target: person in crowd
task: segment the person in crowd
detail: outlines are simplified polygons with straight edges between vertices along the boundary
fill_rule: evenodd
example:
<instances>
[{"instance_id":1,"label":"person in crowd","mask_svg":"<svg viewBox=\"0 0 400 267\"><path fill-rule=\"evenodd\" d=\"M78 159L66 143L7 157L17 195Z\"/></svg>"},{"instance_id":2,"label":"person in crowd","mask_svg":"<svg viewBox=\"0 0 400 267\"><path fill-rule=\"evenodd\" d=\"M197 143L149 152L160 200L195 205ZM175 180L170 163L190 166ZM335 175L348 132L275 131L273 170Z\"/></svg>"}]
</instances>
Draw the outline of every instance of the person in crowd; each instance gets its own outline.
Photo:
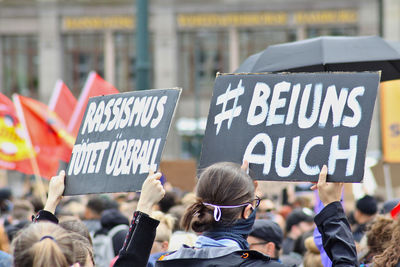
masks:
<instances>
[{"instance_id":1,"label":"person in crowd","mask_svg":"<svg viewBox=\"0 0 400 267\"><path fill-rule=\"evenodd\" d=\"M31 215L34 213L34 208L30 201L24 200L15 200L13 204L13 207L11 212L10 221L9 219L10 224L5 227L9 241L12 242L13 239L16 233L23 228L29 224L30 224Z\"/></svg>"},{"instance_id":2,"label":"person in crowd","mask_svg":"<svg viewBox=\"0 0 400 267\"><path fill-rule=\"evenodd\" d=\"M79 266L76 260L74 244L71 234L59 226L55 224L47 222L41 222L30 225L18 234L12 244L12 252L14 264L15 267L22 267L31 266L36 267L55 266L62 267Z\"/></svg>"},{"instance_id":3,"label":"person in crowd","mask_svg":"<svg viewBox=\"0 0 400 267\"><path fill-rule=\"evenodd\" d=\"M332 262L332 266L339 267L348 267L353 266L358 267L358 263L356 247L349 223L340 202L344 185L343 183L331 183L326 182L327 176L327 167L325 164L321 170L317 184L313 185L310 189L317 190L320 199L324 206L324 208L315 216L314 221L318 229L321 234L323 247L326 253Z\"/></svg>"},{"instance_id":4,"label":"person in crowd","mask_svg":"<svg viewBox=\"0 0 400 267\"><path fill-rule=\"evenodd\" d=\"M140 197L138 203L137 209L134 214L131 226L125 240L124 245L114 266L146 266L150 253L159 221L152 218L147 214L151 214L152 207L164 196L165 192L159 180L161 176L160 172L155 174L151 171L143 184ZM65 236L65 241L78 240L79 238L74 239L70 237L75 233L69 232L58 226L58 218L54 215L57 205L60 203L65 186L65 172L61 171L59 175L52 178L49 185L49 194L44 209L39 211L35 217L34 215L33 221L40 225L47 222L52 222L52 225L60 228L68 234ZM80 252L74 252L64 255L68 262L66 266L78 266L79 253L85 250L82 244ZM15 266L32 266L36 267L53 266L65 266L61 264L35 265L30 265L25 263ZM91 257L89 249L87 254L85 265L92 267L93 259L89 260ZM49 258L52 254L52 250L47 250L46 253ZM42 236L40 239L52 239L47 237L45 238ZM50 234L53 229L49 229Z\"/></svg>"},{"instance_id":5,"label":"person in crowd","mask_svg":"<svg viewBox=\"0 0 400 267\"><path fill-rule=\"evenodd\" d=\"M151 251L151 253L147 267L153 267L157 259L168 252L169 245L169 241L171 237L175 219L172 215L164 213L160 211L152 211L152 217L160 222L157 228L156 235Z\"/></svg>"},{"instance_id":6,"label":"person in crowd","mask_svg":"<svg viewBox=\"0 0 400 267\"><path fill-rule=\"evenodd\" d=\"M312 236L309 237L304 240L306 251L306 252L303 259L303 267L324 267L321 260L321 256L320 252L317 247Z\"/></svg>"},{"instance_id":7,"label":"person in crowd","mask_svg":"<svg viewBox=\"0 0 400 267\"><path fill-rule=\"evenodd\" d=\"M313 218L314 220L314 215L313 211L307 208L297 208L292 211L288 216L286 220L285 237L282 244L283 254L288 255L294 251L296 240L302 237L302 235L313 230L314 226Z\"/></svg>"},{"instance_id":8,"label":"person in crowd","mask_svg":"<svg viewBox=\"0 0 400 267\"><path fill-rule=\"evenodd\" d=\"M267 219L256 219L252 229L247 239L250 249L258 251L264 254L270 256L274 260L279 261L280 251L282 246L283 236L283 232L279 225L271 220Z\"/></svg>"},{"instance_id":9,"label":"person in crowd","mask_svg":"<svg viewBox=\"0 0 400 267\"><path fill-rule=\"evenodd\" d=\"M145 266L147 265L149 257L156 235L156 229L159 224L159 221L149 216L151 214L153 206L159 202L165 196L165 191L159 179L161 178L161 173L154 173L150 170L148 177L143 183L141 192L136 211L133 214L133 218L122 248L119 253L118 257L113 265L114 267Z\"/></svg>"},{"instance_id":10,"label":"person in crowd","mask_svg":"<svg viewBox=\"0 0 400 267\"><path fill-rule=\"evenodd\" d=\"M396 199L389 200L384 202L381 208L379 213L382 214L389 214L396 205L400 202L400 198L396 198Z\"/></svg>"},{"instance_id":11,"label":"person in crowd","mask_svg":"<svg viewBox=\"0 0 400 267\"><path fill-rule=\"evenodd\" d=\"M184 226L190 225L203 232L196 244L197 248L185 247L160 259L155 266L205 266L209 264L220 266L232 266L232 261L238 262L244 266L282 266L281 264L258 252L250 250L242 250L240 246L246 246L245 236L251 229L255 215L253 210L256 204L252 202L254 186L249 176L232 163L216 163L205 170L202 174L197 187L198 201L188 209L183 221ZM324 207L314 220L322 236L324 248L328 256L332 261L334 266L358 266L355 244L349 225L340 202L343 187L343 183L326 183L327 168L324 164L319 177L318 183L312 186L312 190L317 190ZM142 194L129 231L125 240L124 245L114 266L145 266L155 235L155 230L159 222L148 216L154 204L163 192L161 184L158 180L161 174L150 174L143 185ZM230 232L216 232L210 234L207 227L211 227L215 230L222 218L231 225ZM213 197L224 198L219 202L213 203L203 202L202 197ZM239 203L246 199L245 203L234 205L225 205L226 202ZM208 205L214 209L207 209ZM231 210L228 214L225 209ZM212 182L212 186L206 186ZM237 191L244 193L239 195Z\"/></svg>"},{"instance_id":12,"label":"person in crowd","mask_svg":"<svg viewBox=\"0 0 400 267\"><path fill-rule=\"evenodd\" d=\"M156 206L157 206L157 210L159 210L164 213L167 213L171 207L172 207L177 204L177 197L175 192L173 191L169 191L168 193L167 191L164 197L164 198L159 201Z\"/></svg>"},{"instance_id":13,"label":"person in crowd","mask_svg":"<svg viewBox=\"0 0 400 267\"><path fill-rule=\"evenodd\" d=\"M400 265L400 252L399 254L400 248L400 217L397 217L392 226L392 229L391 238L387 245L386 249L381 253L376 255L373 259L372 262L373 262L372 266L377 267L399 267Z\"/></svg>"},{"instance_id":14,"label":"person in crowd","mask_svg":"<svg viewBox=\"0 0 400 267\"><path fill-rule=\"evenodd\" d=\"M392 237L393 227L394 222L392 218L380 215L376 217L368 227L366 234L366 238L367 246L366 250L359 254L360 262L365 266L371 263L374 256L381 254L388 246Z\"/></svg>"},{"instance_id":15,"label":"person in crowd","mask_svg":"<svg viewBox=\"0 0 400 267\"><path fill-rule=\"evenodd\" d=\"M353 230L353 235L356 242L360 242L362 238L365 234L367 226L367 224L373 220L377 212L377 203L374 197L367 195L362 198L356 201L356 208L354 212L354 218L357 224L354 231Z\"/></svg>"},{"instance_id":16,"label":"person in crowd","mask_svg":"<svg viewBox=\"0 0 400 267\"><path fill-rule=\"evenodd\" d=\"M181 223L186 230L190 229L201 234L198 238L194 248L183 246L178 250L165 256L157 262L155 266L231 266L259 264L266 266L282 266L279 262L273 261L267 256L257 251L249 250L249 245L246 239L251 231L256 215L255 210L260 201L255 196L255 186L249 175L238 164L227 162L220 162L207 167L200 175L196 190L197 201L187 208Z\"/></svg>"},{"instance_id":17,"label":"person in crowd","mask_svg":"<svg viewBox=\"0 0 400 267\"><path fill-rule=\"evenodd\" d=\"M65 220L61 220L59 223L60 226L70 232L78 233L80 235L84 237L88 240L91 245L93 245L93 243L89 232L85 224L81 221L75 218L70 218L72 219Z\"/></svg>"},{"instance_id":18,"label":"person in crowd","mask_svg":"<svg viewBox=\"0 0 400 267\"><path fill-rule=\"evenodd\" d=\"M97 231L101 229L101 225L100 220L102 212L107 209L107 205L106 201L103 197L99 196L93 196L88 200L84 213L84 219L83 221L89 230L89 231L93 236L96 231Z\"/></svg>"},{"instance_id":19,"label":"person in crowd","mask_svg":"<svg viewBox=\"0 0 400 267\"><path fill-rule=\"evenodd\" d=\"M74 244L75 254L74 252L76 262L78 262L79 266L90 267L94 267L95 263L93 247L92 243L84 236L80 234L78 234L78 232L67 231L72 234L70 236Z\"/></svg>"},{"instance_id":20,"label":"person in crowd","mask_svg":"<svg viewBox=\"0 0 400 267\"><path fill-rule=\"evenodd\" d=\"M129 227L129 220L121 213L116 209L108 209L103 212L100 221L101 227L94 235L93 241L96 241L99 236L106 235L111 231L113 231L112 238L112 245L114 256L118 255L119 250L121 249L126 235ZM95 254L97 253L95 250Z\"/></svg>"}]
</instances>

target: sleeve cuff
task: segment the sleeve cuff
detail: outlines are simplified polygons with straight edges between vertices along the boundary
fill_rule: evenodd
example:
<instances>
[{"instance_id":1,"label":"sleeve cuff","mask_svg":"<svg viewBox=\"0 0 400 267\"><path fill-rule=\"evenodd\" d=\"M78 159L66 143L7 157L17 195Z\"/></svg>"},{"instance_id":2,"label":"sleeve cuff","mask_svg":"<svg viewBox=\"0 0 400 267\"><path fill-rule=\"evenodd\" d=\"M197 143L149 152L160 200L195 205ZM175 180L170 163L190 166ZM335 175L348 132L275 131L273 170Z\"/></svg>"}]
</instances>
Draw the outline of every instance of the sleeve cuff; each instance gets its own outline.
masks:
<instances>
[{"instance_id":1,"label":"sleeve cuff","mask_svg":"<svg viewBox=\"0 0 400 267\"><path fill-rule=\"evenodd\" d=\"M333 202L324 207L320 212L320 213L315 216L314 220L317 225L321 225L324 221L330 217L335 216L337 217L338 215L343 214L344 216L344 211L342 206L340 202L338 201L334 201L336 202Z\"/></svg>"},{"instance_id":2,"label":"sleeve cuff","mask_svg":"<svg viewBox=\"0 0 400 267\"><path fill-rule=\"evenodd\" d=\"M58 220L56 216L50 212L45 210L40 210L35 217L34 215L33 218L33 222L45 221L49 221L53 223L58 224L59 221Z\"/></svg>"}]
</instances>

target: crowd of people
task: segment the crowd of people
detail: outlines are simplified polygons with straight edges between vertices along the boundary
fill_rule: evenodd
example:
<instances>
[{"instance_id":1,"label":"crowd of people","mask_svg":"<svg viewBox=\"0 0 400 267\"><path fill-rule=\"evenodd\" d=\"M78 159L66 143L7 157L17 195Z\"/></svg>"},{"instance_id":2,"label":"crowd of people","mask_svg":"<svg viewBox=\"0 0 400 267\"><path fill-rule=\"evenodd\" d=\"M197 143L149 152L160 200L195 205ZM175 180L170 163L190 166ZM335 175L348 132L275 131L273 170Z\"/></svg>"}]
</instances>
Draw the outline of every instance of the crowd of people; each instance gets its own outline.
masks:
<instances>
[{"instance_id":1,"label":"crowd of people","mask_svg":"<svg viewBox=\"0 0 400 267\"><path fill-rule=\"evenodd\" d=\"M14 199L9 188L0 189L1 222L0 227L0 266L105 266L278 266L321 266L329 258L333 266L400 266L400 255L397 250L400 245L400 221L389 214L398 201L380 202L377 198L367 195L355 202L353 210L344 210L341 203L343 183L326 183L327 169L323 166L317 183L293 200L279 203L268 197L268 192L262 192L257 181L253 181L247 173L247 164L240 165L227 162L212 164L201 172L194 192L184 192L160 181L161 173L150 172L139 193L92 195L73 197L62 197L66 177L63 171L50 180L46 204L33 197ZM324 207L319 213L313 212L317 194Z\"/></svg>"}]
</instances>

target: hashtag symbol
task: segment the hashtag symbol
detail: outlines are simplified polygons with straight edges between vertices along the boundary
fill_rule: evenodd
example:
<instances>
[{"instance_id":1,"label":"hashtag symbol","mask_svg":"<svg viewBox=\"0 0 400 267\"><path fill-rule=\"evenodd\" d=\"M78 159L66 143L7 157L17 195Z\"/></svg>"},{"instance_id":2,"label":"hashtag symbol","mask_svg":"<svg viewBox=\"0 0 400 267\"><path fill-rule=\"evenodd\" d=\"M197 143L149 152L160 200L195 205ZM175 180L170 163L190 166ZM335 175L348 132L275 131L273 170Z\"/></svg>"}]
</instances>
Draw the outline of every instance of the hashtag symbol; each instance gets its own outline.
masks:
<instances>
[{"instance_id":1,"label":"hashtag symbol","mask_svg":"<svg viewBox=\"0 0 400 267\"><path fill-rule=\"evenodd\" d=\"M242 85L242 81L241 79L236 89L231 90L231 85L230 83L225 93L218 96L216 103L216 105L218 105L222 104L222 108L221 113L217 114L215 117L214 122L217 126L216 133L217 136L219 132L223 121L228 120L227 128L230 129L232 122L233 118L239 116L242 110L241 106L237 106L238 100L240 95L241 96L244 92L244 88ZM234 101L232 109L228 110L226 110L227 103L234 99Z\"/></svg>"}]
</instances>

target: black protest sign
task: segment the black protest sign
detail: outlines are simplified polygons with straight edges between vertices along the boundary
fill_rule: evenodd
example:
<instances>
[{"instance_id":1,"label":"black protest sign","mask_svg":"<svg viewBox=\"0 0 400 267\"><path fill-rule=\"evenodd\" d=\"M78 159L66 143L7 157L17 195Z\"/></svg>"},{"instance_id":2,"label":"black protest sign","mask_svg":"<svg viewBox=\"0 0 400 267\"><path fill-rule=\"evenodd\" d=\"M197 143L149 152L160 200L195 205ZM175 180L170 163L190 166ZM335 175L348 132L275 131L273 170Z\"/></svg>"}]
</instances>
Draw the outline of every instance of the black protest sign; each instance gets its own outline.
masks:
<instances>
[{"instance_id":1,"label":"black protest sign","mask_svg":"<svg viewBox=\"0 0 400 267\"><path fill-rule=\"evenodd\" d=\"M177 102L181 93L181 89L165 89L161 90L149 90L110 95L90 98L72 153L67 172L65 195L73 195L93 193L130 192L140 190L143 182L146 178L150 169L154 171L158 170L162 152Z\"/></svg>"},{"instance_id":2,"label":"black protest sign","mask_svg":"<svg viewBox=\"0 0 400 267\"><path fill-rule=\"evenodd\" d=\"M320 170L325 163L328 167L328 181L359 182L363 179L365 155L373 110L380 78L380 73L364 72L362 73L313 73L287 74L257 74L221 75L216 78L203 144L200 165L201 169L216 162L225 161L241 163L243 159L248 160L255 179L278 181L317 181Z\"/></svg>"}]
</instances>

